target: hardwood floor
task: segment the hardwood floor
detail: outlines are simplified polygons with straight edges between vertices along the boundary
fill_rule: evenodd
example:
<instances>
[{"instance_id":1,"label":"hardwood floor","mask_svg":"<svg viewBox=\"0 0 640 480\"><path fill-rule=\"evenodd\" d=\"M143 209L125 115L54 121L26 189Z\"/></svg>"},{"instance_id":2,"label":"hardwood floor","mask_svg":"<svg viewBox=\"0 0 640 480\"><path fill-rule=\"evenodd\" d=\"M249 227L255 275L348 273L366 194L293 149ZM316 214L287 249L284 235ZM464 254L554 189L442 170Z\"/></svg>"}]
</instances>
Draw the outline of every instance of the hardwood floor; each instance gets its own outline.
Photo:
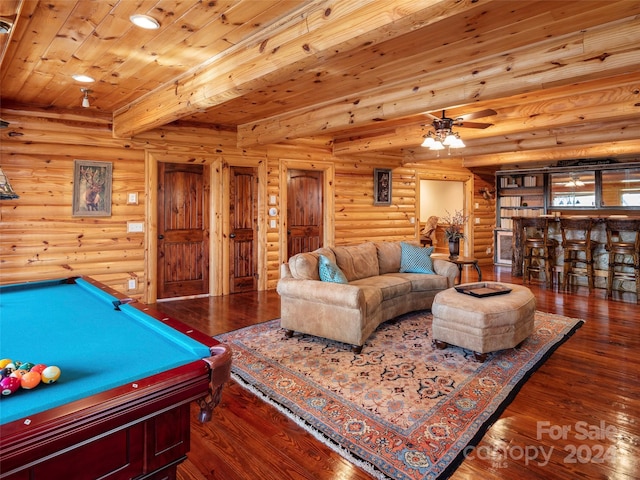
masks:
<instances>
[{"instance_id":1,"label":"hardwood floor","mask_svg":"<svg viewBox=\"0 0 640 480\"><path fill-rule=\"evenodd\" d=\"M533 374L507 408L451 477L455 479L588 479L601 478L636 479L640 471L640 355L640 305L636 304L635 294L614 294L613 300L606 300L605 290L597 289L591 294L582 286L564 294L535 284L530 286L536 297L538 310L582 318L587 322ZM225 388L221 403L216 409L212 421L202 426L197 420L196 407L192 407L192 438L189 459L178 468L178 478L182 480L211 479L340 479L347 480L370 479L370 475L342 458L275 409L232 381ZM210 335L218 334L279 317L279 298L274 291L161 303L157 308ZM521 284L521 278L512 278L508 267L484 267L482 279ZM462 281L476 281L476 273L466 268Z\"/></svg>"}]
</instances>

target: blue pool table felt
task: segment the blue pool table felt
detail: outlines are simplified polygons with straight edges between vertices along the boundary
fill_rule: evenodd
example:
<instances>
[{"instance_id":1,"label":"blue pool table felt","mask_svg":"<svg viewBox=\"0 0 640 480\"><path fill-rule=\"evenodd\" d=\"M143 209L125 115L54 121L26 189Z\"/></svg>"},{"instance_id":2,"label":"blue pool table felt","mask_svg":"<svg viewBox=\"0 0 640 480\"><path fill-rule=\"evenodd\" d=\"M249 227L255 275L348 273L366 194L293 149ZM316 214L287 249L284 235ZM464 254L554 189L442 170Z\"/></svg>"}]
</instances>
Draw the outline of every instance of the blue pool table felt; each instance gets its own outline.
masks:
<instances>
[{"instance_id":1,"label":"blue pool table felt","mask_svg":"<svg viewBox=\"0 0 640 480\"><path fill-rule=\"evenodd\" d=\"M22 362L41 363L58 366L62 373L57 383L42 384L31 390L20 389L14 394L0 398L0 424L16 420L180 366L208 356L209 348L129 305L121 305L117 311L112 302L118 299L79 278L75 284L44 282L23 286L0 287L0 357Z\"/></svg>"}]
</instances>

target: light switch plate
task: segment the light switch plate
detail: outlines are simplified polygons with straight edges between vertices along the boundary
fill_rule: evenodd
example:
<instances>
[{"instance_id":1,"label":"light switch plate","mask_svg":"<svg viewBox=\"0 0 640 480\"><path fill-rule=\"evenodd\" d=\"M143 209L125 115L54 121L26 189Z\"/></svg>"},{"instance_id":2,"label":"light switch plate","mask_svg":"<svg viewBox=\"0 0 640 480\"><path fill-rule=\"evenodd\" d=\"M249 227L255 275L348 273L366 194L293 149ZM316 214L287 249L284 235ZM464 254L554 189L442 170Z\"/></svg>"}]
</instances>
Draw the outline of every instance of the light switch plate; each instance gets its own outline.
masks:
<instances>
[{"instance_id":1,"label":"light switch plate","mask_svg":"<svg viewBox=\"0 0 640 480\"><path fill-rule=\"evenodd\" d=\"M132 205L137 205L138 203L138 193L136 192L129 192L127 196L127 204Z\"/></svg>"},{"instance_id":2,"label":"light switch plate","mask_svg":"<svg viewBox=\"0 0 640 480\"><path fill-rule=\"evenodd\" d=\"M127 222L127 233L139 233L144 232L144 223L142 222L134 222L131 221Z\"/></svg>"}]
</instances>

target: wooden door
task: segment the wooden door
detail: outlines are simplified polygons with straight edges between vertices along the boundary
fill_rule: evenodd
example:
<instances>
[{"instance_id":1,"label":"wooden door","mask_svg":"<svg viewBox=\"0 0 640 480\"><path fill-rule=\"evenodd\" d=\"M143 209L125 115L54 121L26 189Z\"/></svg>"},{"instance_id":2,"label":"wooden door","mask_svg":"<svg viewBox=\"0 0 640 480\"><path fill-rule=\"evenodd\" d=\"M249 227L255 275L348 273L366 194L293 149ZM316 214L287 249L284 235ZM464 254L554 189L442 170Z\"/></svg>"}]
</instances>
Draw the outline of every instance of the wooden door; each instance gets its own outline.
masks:
<instances>
[{"instance_id":1,"label":"wooden door","mask_svg":"<svg viewBox=\"0 0 640 480\"><path fill-rule=\"evenodd\" d=\"M236 293L257 290L257 183L258 179L256 169L249 167L230 167L230 196L229 207L230 213L229 217L230 227L229 244L230 260L230 280L229 285L230 293Z\"/></svg>"},{"instance_id":2,"label":"wooden door","mask_svg":"<svg viewBox=\"0 0 640 480\"><path fill-rule=\"evenodd\" d=\"M287 186L287 231L288 235L287 242L287 254L289 258L298 253L312 251L323 246L323 172L299 170L289 170Z\"/></svg>"},{"instance_id":3,"label":"wooden door","mask_svg":"<svg viewBox=\"0 0 640 480\"><path fill-rule=\"evenodd\" d=\"M158 229L157 276L158 298L167 298L209 293L209 211L208 166L198 165L163 163L161 161L158 165Z\"/></svg>"}]
</instances>

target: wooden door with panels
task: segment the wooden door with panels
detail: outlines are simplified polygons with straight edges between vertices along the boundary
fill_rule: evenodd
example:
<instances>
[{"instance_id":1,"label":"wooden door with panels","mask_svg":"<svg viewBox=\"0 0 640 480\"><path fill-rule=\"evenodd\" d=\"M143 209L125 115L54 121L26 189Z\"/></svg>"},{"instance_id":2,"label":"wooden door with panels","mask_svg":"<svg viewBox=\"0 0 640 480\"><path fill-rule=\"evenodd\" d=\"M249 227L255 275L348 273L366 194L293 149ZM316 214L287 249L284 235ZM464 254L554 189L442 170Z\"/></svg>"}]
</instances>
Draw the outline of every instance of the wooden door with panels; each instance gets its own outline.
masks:
<instances>
[{"instance_id":1,"label":"wooden door with panels","mask_svg":"<svg viewBox=\"0 0 640 480\"><path fill-rule=\"evenodd\" d=\"M236 293L257 290L258 280L257 240L258 230L258 173L255 167L246 167L230 166L229 231L229 293Z\"/></svg>"},{"instance_id":2,"label":"wooden door with panels","mask_svg":"<svg viewBox=\"0 0 640 480\"><path fill-rule=\"evenodd\" d=\"M298 253L312 251L323 246L324 230L323 191L324 175L323 171L315 171L289 169L287 175L287 253L289 258Z\"/></svg>"},{"instance_id":3,"label":"wooden door with panels","mask_svg":"<svg viewBox=\"0 0 640 480\"><path fill-rule=\"evenodd\" d=\"M157 230L157 295L158 299L209 294L209 166L203 165L158 162Z\"/></svg>"}]
</instances>

